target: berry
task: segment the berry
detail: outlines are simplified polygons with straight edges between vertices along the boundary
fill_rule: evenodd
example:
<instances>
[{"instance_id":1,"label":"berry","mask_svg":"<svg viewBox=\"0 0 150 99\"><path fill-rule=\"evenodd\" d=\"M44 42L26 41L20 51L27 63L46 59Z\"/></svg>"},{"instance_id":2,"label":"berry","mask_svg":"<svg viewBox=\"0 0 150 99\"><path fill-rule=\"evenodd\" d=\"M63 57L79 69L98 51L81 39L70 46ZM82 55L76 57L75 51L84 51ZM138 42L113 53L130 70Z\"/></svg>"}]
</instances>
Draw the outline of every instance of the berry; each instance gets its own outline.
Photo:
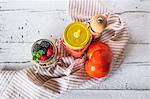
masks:
<instances>
[{"instance_id":1,"label":"berry","mask_svg":"<svg viewBox=\"0 0 150 99\"><path fill-rule=\"evenodd\" d=\"M47 52L47 48L43 47L41 47L40 50L42 50L44 53L45 55Z\"/></svg>"},{"instance_id":2,"label":"berry","mask_svg":"<svg viewBox=\"0 0 150 99\"><path fill-rule=\"evenodd\" d=\"M33 52L38 52L36 51L40 50L40 45L39 44L35 44L33 47Z\"/></svg>"},{"instance_id":3,"label":"berry","mask_svg":"<svg viewBox=\"0 0 150 99\"><path fill-rule=\"evenodd\" d=\"M45 61L49 58L45 55L42 55L42 56L38 58L38 60Z\"/></svg>"},{"instance_id":4,"label":"berry","mask_svg":"<svg viewBox=\"0 0 150 99\"><path fill-rule=\"evenodd\" d=\"M48 48L50 45L50 43L46 41L42 41L40 45L42 47Z\"/></svg>"},{"instance_id":5,"label":"berry","mask_svg":"<svg viewBox=\"0 0 150 99\"><path fill-rule=\"evenodd\" d=\"M48 48L47 52L47 56L50 57L52 56L53 52L52 48Z\"/></svg>"},{"instance_id":6,"label":"berry","mask_svg":"<svg viewBox=\"0 0 150 99\"><path fill-rule=\"evenodd\" d=\"M48 47L53 50L53 46L51 45Z\"/></svg>"}]
</instances>

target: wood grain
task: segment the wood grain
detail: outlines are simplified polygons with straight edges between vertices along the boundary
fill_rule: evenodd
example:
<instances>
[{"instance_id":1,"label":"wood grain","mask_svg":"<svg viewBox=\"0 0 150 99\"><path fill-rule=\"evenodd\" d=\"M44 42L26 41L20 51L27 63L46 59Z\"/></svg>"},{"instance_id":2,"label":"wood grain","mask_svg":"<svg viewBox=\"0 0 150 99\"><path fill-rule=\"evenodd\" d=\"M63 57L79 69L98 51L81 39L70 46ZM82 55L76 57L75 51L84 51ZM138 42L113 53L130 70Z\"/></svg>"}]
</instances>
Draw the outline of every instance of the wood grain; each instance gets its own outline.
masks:
<instances>
[{"instance_id":1,"label":"wood grain","mask_svg":"<svg viewBox=\"0 0 150 99\"><path fill-rule=\"evenodd\" d=\"M1 43L0 46L0 56L4 56L2 57L0 57L0 63L1 63L0 65L7 63L11 63L9 64L10 66L11 64L12 63L17 63L14 65L22 65L18 63L29 63L27 62L31 61L31 48L33 43ZM124 63L128 64L133 63L149 63L150 58L149 53L150 55L149 49L150 51L150 44L129 44L127 47L126 55L126 59L125 57ZM30 65L32 65L31 63Z\"/></svg>"},{"instance_id":2,"label":"wood grain","mask_svg":"<svg viewBox=\"0 0 150 99\"><path fill-rule=\"evenodd\" d=\"M58 33L62 35L64 30L64 29L69 22L71 22L69 18L66 13L60 12L61 13L54 12L48 13L50 12L35 12L31 13L27 12L19 12L21 13L16 12L10 13L12 12L5 12L1 17L0 15L0 19L4 19L1 22L0 28L1 32L0 39L1 37L0 42L11 42L33 42L37 39L42 38L47 38L51 35L53 34L54 37L60 36ZM150 23L150 14L136 13L132 13L128 14L124 14L120 16L126 21L127 25L128 24L131 37L130 43L150 43L150 39L146 38L149 37L150 37L150 29L149 31ZM17 19L16 17L17 15Z\"/></svg>"},{"instance_id":3,"label":"wood grain","mask_svg":"<svg viewBox=\"0 0 150 99\"><path fill-rule=\"evenodd\" d=\"M98 90L100 91L94 90L79 90L81 91L77 90L73 90L73 91L69 93L64 96L62 96L58 99L149 99L150 95L150 93L149 95L150 91L146 90L145 91L139 90L123 90L125 91L117 90Z\"/></svg>"}]
</instances>

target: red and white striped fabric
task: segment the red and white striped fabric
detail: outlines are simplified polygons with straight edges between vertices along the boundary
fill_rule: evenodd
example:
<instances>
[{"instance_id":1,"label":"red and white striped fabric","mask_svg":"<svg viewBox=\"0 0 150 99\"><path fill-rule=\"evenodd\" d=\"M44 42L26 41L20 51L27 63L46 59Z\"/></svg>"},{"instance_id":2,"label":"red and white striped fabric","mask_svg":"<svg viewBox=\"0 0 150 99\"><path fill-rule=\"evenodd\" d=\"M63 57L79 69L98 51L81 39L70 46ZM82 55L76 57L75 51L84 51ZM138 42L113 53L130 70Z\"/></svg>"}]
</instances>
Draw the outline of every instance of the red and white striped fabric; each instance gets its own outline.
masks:
<instances>
[{"instance_id":1,"label":"red and white striped fabric","mask_svg":"<svg viewBox=\"0 0 150 99\"><path fill-rule=\"evenodd\" d=\"M60 58L56 61L58 61L56 65L51 68L47 69L40 69L38 73L36 75L35 70L35 66L23 70L17 71L0 71L0 98L3 99L18 99L22 98L29 99L49 99L57 97L62 94L74 88L88 88L96 85L102 81L107 78L96 79L94 78L90 78L86 73L84 67L84 58L74 59L74 57L68 55L61 45L59 41L58 43L58 55ZM78 21L85 22L90 21L91 17L98 14L105 14L107 17L108 21L108 25L106 29L104 31L100 40L101 41L106 42L112 48L113 54L114 59L113 60L112 69L109 76L119 67L122 62L124 58L125 45L126 46L127 45L129 37L127 27L125 23L121 20L119 16L112 13L107 10L102 4L100 0L70 0L69 3L69 13L73 21ZM72 70L70 75L68 76L64 75L67 69L67 67L71 65L72 65L74 66Z\"/></svg>"}]
</instances>

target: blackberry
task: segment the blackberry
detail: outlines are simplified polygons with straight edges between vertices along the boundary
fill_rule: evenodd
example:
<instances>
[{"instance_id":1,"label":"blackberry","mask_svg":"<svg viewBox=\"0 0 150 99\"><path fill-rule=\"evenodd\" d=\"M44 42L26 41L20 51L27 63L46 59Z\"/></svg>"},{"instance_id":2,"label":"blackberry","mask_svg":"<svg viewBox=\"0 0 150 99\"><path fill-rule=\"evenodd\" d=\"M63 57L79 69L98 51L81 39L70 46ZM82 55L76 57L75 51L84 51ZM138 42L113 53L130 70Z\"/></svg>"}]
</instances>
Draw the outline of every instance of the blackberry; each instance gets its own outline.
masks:
<instances>
[{"instance_id":1,"label":"blackberry","mask_svg":"<svg viewBox=\"0 0 150 99\"><path fill-rule=\"evenodd\" d=\"M36 52L40 50L40 48L41 48L39 44L35 44L33 47L33 50L31 51Z\"/></svg>"},{"instance_id":2,"label":"blackberry","mask_svg":"<svg viewBox=\"0 0 150 99\"><path fill-rule=\"evenodd\" d=\"M50 43L46 41L42 41L40 45L41 47L48 48L50 45Z\"/></svg>"},{"instance_id":3,"label":"blackberry","mask_svg":"<svg viewBox=\"0 0 150 99\"><path fill-rule=\"evenodd\" d=\"M48 53L47 52L47 48L43 47L41 47L40 50L43 50L44 54Z\"/></svg>"}]
</instances>

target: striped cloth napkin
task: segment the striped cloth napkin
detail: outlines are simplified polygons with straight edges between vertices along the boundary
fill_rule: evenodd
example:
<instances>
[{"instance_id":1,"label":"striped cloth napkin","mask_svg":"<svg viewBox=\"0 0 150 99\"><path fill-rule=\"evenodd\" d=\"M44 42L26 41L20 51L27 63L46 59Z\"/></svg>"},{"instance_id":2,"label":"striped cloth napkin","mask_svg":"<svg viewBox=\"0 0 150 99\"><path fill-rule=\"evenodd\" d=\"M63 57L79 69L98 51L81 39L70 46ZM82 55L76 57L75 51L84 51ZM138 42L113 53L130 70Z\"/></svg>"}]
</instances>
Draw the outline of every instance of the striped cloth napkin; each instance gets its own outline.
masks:
<instances>
[{"instance_id":1,"label":"striped cloth napkin","mask_svg":"<svg viewBox=\"0 0 150 99\"><path fill-rule=\"evenodd\" d=\"M66 51L64 50L59 41L57 42L58 52L58 57L57 64L48 69L40 69L38 73L35 73L35 66L31 66L31 67L23 70L17 71L5 71L1 70L0 73L0 99L23 99L21 98L30 99L50 99L55 98L67 92L72 89L77 88L88 88L96 85L102 81L103 81L108 77L119 67L122 62L124 58L125 47L127 44L129 38L126 24L121 20L119 16L114 14L106 9L102 4L100 0L70 0L69 3L69 13L73 21L77 21L86 22L90 21L91 17L98 14L105 14L107 17L108 21L108 25L102 34L102 36L100 40L107 43L112 49L113 53L113 61L112 68L110 73L107 77L98 79L92 78L89 77L86 73L84 67L84 57L76 59L73 57L68 55ZM68 68L69 67L73 67L70 75L66 76L66 72Z\"/></svg>"}]
</instances>

